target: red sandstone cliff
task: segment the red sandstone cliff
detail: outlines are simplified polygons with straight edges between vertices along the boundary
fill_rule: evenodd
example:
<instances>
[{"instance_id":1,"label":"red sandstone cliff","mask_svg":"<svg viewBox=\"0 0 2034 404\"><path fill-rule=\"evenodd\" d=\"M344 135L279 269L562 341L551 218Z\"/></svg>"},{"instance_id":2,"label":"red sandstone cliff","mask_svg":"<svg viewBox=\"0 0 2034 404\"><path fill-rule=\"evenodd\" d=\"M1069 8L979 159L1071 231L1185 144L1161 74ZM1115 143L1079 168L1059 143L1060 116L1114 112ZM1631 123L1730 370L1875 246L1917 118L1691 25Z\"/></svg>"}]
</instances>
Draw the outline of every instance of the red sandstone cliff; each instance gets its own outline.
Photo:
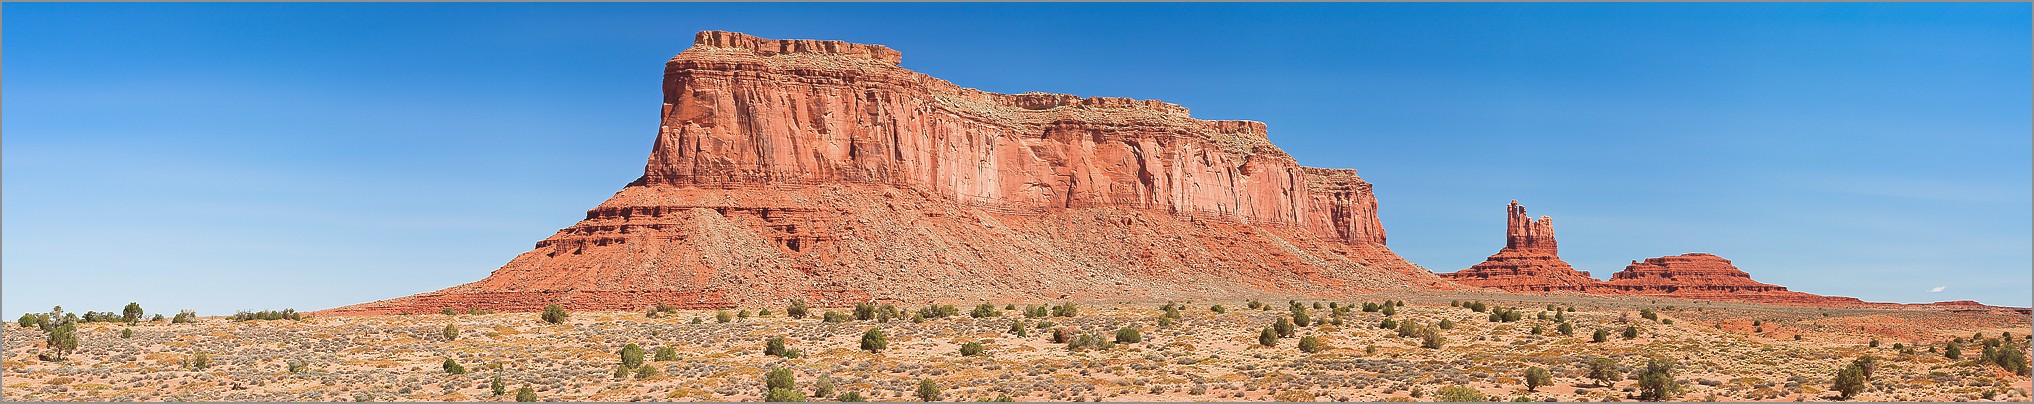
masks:
<instances>
[{"instance_id":1,"label":"red sandstone cliff","mask_svg":"<svg viewBox=\"0 0 2034 404\"><path fill-rule=\"evenodd\" d=\"M666 65L661 126L642 176L585 216L480 281L420 295L331 309L332 314L435 312L445 307L523 311L558 302L575 309L638 309L662 302L688 308L780 303L796 297L827 306L874 299L911 302L1052 299L1145 300L1276 295L1330 295L1372 290L1453 287L1386 249L1372 188L1351 170L1306 168L1269 142L1262 122L1193 120L1185 107L1161 102L1037 93L1006 95L966 88L899 67L902 55L886 47L833 41L769 40L737 33L708 31Z\"/></svg>"},{"instance_id":2,"label":"red sandstone cliff","mask_svg":"<svg viewBox=\"0 0 2034 404\"><path fill-rule=\"evenodd\" d=\"M1536 222L1527 213L1514 199L1507 208L1506 245L1497 253L1470 268L1440 275L1460 284L1522 292L1583 291L1600 283L1587 273L1574 270L1571 265L1560 259L1550 217L1542 216Z\"/></svg>"}]
</instances>

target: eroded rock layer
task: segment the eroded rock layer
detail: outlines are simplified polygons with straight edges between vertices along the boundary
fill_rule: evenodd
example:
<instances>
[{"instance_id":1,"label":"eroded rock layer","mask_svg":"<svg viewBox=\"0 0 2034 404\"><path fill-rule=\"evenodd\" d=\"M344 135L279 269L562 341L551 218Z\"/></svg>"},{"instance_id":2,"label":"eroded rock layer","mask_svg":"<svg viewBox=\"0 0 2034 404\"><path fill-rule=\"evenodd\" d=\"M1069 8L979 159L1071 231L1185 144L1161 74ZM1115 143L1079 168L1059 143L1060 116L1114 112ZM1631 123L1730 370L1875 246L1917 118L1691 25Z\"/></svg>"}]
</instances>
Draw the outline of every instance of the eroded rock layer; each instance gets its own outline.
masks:
<instances>
[{"instance_id":1,"label":"eroded rock layer","mask_svg":"<svg viewBox=\"0 0 2034 404\"><path fill-rule=\"evenodd\" d=\"M1455 287L1386 249L1373 189L1352 170L1304 168L1269 141L1262 122L1193 120L1184 107L1156 101L1034 93L1007 95L969 89L899 67L902 55L886 47L833 41L773 40L710 30L666 65L661 127L642 176L586 215L584 220L545 239L483 280L430 293L327 310L333 314L419 313L471 308L530 312L552 302L583 310L639 309L662 303L695 308L780 304L796 297L821 306L866 301L1154 300L1338 294L1376 290Z\"/></svg>"},{"instance_id":2,"label":"eroded rock layer","mask_svg":"<svg viewBox=\"0 0 2034 404\"><path fill-rule=\"evenodd\" d=\"M1650 258L1632 263L1600 286L1601 293L1652 295L1711 300L1731 300L1776 303L1843 304L1864 302L1855 298L1824 296L1792 291L1784 287L1753 281L1749 274L1733 265L1731 261L1715 255L1703 253L1689 253L1680 255Z\"/></svg>"},{"instance_id":3,"label":"eroded rock layer","mask_svg":"<svg viewBox=\"0 0 2034 404\"><path fill-rule=\"evenodd\" d=\"M1550 217L1543 216L1536 220L1527 215L1525 209L1514 200L1507 208L1506 245L1500 251L1468 269L1441 275L1449 280L1466 285L1525 292L1572 291L1582 292L1601 283L1586 272L1576 270L1568 263L1560 259Z\"/></svg>"}]
</instances>

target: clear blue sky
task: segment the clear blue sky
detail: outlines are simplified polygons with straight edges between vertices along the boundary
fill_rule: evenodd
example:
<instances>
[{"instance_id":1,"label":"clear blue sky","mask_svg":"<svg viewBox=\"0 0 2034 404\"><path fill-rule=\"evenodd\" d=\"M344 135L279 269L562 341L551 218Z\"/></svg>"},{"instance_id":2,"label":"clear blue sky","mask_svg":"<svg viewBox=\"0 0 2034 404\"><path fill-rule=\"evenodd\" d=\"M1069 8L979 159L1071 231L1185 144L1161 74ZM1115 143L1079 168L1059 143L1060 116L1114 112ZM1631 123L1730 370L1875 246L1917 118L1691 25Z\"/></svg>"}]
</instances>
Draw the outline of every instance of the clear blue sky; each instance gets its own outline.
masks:
<instances>
[{"instance_id":1,"label":"clear blue sky","mask_svg":"<svg viewBox=\"0 0 2034 404\"><path fill-rule=\"evenodd\" d=\"M886 44L903 52L905 67L992 92L1040 91L1164 100L1190 107L1198 118L1264 120L1274 140L1306 165L1357 168L1378 192L1391 247L1413 261L1442 272L1467 267L1502 246L1503 206L1512 198L1555 220L1566 260L1602 279L1632 260L1701 250L1731 258L1758 279L1804 291L1898 302L1968 300L2029 307L2034 237L2029 4L1935 4L8 4L4 5L0 156L0 303L9 314L63 305L72 310L114 310L133 300L156 312L188 308L207 314L270 308L319 309L433 290L481 278L638 177L656 128L662 64L705 29Z\"/></svg>"}]
</instances>

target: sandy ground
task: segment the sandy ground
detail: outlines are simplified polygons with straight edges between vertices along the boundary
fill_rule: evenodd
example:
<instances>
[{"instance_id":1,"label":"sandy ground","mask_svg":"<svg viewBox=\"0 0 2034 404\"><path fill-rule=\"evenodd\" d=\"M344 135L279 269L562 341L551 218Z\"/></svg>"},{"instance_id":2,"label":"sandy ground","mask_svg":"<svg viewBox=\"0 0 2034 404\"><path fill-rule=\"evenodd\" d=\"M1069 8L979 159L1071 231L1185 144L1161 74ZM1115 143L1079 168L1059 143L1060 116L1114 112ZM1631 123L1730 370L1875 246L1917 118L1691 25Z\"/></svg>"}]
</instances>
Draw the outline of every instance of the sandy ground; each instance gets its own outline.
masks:
<instances>
[{"instance_id":1,"label":"sandy ground","mask_svg":"<svg viewBox=\"0 0 2034 404\"><path fill-rule=\"evenodd\" d=\"M1878 309L1835 309L1634 299L1456 295L1415 297L1392 318L1434 324L1445 318L1455 323L1438 350L1376 326L1386 316L1353 309L1336 325L1302 327L1297 334L1325 339L1330 349L1310 354L1296 349L1298 338L1283 339L1273 348L1257 344L1258 330L1289 314L1286 301L1270 302L1271 310L1247 310L1244 302L1222 302L1228 313L1212 313L1207 302L1191 302L1176 325L1160 328L1158 304L1088 304L1074 317L1026 319L1020 310L980 319L966 316L972 305L959 304L963 316L913 323L907 320L826 323L813 316L794 321L772 306L773 315L717 324L712 311L684 311L651 319L640 312L575 312L565 324L545 324L536 313L338 317L239 322L209 316L194 324L82 324L79 350L63 362L43 361L43 332L9 323L4 328L4 400L175 401L510 401L516 388L530 386L544 401L757 401L762 393L761 375L773 367L789 367L808 396L822 374L834 380L838 392L856 391L873 401L912 401L920 379L934 380L949 401L971 401L1005 395L1023 401L1433 401L1442 386L1474 387L1496 400L1571 401L1634 400L1635 375L1603 388L1586 379L1582 361L1610 356L1630 370L1657 356L1676 360L1681 401L1827 401L1835 370L1864 354L1881 359L1869 388L1854 401L2028 401L2029 378L1974 362L1982 346L1966 342L1961 362L1926 350L1978 332L1989 339L2011 331L2016 349L2027 350L2027 315ZM1071 352L1034 325L1040 321L1106 336L1123 326L1140 327L1144 340L1103 351ZM677 361L646 361L659 375L617 378L618 350L627 343L677 349ZM1489 323L1487 314L1449 306L1452 296L1521 309L1524 321ZM1574 336L1555 334L1555 321L1537 319L1549 303L1573 306ZM889 350L876 354L856 349L862 332L874 326L889 334ZM805 356L787 360L761 354L765 339L782 335ZM1521 373L1529 365L1551 369L1555 383L1528 392ZM982 342L988 355L964 358L957 350L963 342ZM194 354L207 353L214 365L198 371L183 364ZM448 375L440 366L449 357L469 369L468 374ZM1401 296L1356 296L1333 301L1349 305ZM511 396L492 396L488 383L499 375ZM1333 318L1332 311L1305 301L1311 318ZM1027 338L1006 332L1017 319L1031 325ZM440 334L445 324L458 324L461 338L449 342ZM1639 308L1652 308L1672 324L1640 318ZM1628 325L1639 327L1640 337L1627 340L1615 333ZM1609 342L1590 342L1592 330L1612 329ZM1891 349L1893 343L1922 347L1912 355ZM302 373L285 370L292 359L309 364Z\"/></svg>"}]
</instances>

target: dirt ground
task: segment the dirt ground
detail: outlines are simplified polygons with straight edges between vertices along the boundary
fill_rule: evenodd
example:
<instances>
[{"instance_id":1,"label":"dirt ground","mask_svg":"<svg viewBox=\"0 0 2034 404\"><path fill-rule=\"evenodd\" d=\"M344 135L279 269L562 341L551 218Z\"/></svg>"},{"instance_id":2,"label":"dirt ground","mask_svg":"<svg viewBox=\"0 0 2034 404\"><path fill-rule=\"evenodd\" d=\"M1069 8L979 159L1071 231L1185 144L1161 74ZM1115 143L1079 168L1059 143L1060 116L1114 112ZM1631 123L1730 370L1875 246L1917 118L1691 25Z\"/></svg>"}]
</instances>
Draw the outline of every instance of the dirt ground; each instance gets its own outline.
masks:
<instances>
[{"instance_id":1,"label":"dirt ground","mask_svg":"<svg viewBox=\"0 0 2034 404\"><path fill-rule=\"evenodd\" d=\"M334 317L238 322L206 316L197 323L80 324L79 350L60 362L43 361L44 332L10 323L4 326L4 400L169 401L512 401L516 389L528 386L543 401L756 401L762 399L764 373L779 366L794 370L797 388L810 397L823 375L841 392L857 392L871 401L915 401L920 380L933 380L947 401L973 401L1006 395L1018 401L1434 401L1444 386L1468 386L1496 401L1626 401L1636 399L1636 371L1651 357L1674 359L1679 401L1830 401L1835 372L1859 356L1874 355L1880 363L1859 401L2028 401L2029 378L1976 360L1984 339L2010 332L2013 349L2028 349L2029 316L2008 312L1955 312L1915 309L1839 309L1651 299L1458 294L1404 297L1356 296L1333 300L1299 300L1311 319L1331 322L1306 326L1269 348L1258 344L1259 330L1292 315L1287 301L1265 302L1269 310L1248 310L1246 302L1219 302L1228 312L1216 314L1208 301L1187 303L1171 326L1160 326L1160 303L1085 303L1074 317L1025 318L1023 302L995 317L971 318L972 304L957 304L961 316L927 320L822 322L821 312L851 313L848 308L814 309L806 319L788 319L782 307L768 307L772 315L718 323L714 311L681 311L652 318L641 312L576 312L563 324L547 324L535 313ZM1139 328L1143 340L1099 351L1071 351L1037 323L1109 337L1124 326ZM616 377L619 349L633 342L650 354L662 346L676 349L676 360L644 362L656 375ZM1431 325L1450 320L1440 349L1377 327L1385 318ZM1615 359L1626 374L1608 387L1589 380L1583 362L1599 356ZM1518 307L1522 320L1491 323L1487 314L1449 305L1454 300L1477 300L1494 307ZM1393 316L1357 309L1338 316L1327 305L1352 305L1406 298ZM857 349L863 332L878 327L888 335L888 349L878 354ZM802 356L789 359L762 354L766 338L781 336ZM1526 367L1548 368L1554 381L1529 392L1523 381ZM1947 359L1939 351L1957 337L1964 338L1962 360ZM1300 352L1297 340L1314 335L1328 346L1317 353ZM1575 327L1572 337L1556 331L1551 304ZM981 342L986 356L961 356L958 348L966 342ZM196 370L187 364L199 352L208 355L211 366ZM469 372L449 375L441 365L450 357ZM493 396L489 382L498 375L509 394ZM441 333L447 323L459 326L459 339L448 341ZM1019 320L1026 322L1027 337L1007 332ZM1607 342L1590 341L1597 328L1611 331ZM1639 329L1636 339L1619 335L1627 325ZM1653 309L1660 321L1641 318L1640 309ZM308 365L300 373L287 370L290 360ZM1903 354L1893 343L1918 349Z\"/></svg>"}]
</instances>

